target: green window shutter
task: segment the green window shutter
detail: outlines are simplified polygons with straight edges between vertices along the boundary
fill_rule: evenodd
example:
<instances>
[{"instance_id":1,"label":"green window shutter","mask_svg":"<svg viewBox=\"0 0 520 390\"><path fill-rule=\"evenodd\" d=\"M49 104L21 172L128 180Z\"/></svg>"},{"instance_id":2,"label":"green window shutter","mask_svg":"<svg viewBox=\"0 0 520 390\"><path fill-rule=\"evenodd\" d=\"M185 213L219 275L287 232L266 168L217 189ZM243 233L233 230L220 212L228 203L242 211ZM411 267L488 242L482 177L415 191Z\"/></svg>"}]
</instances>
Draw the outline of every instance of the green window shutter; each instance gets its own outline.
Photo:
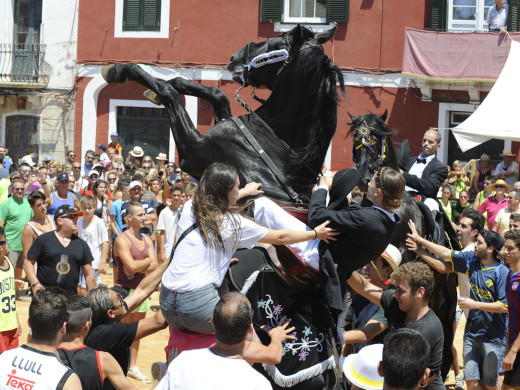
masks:
<instances>
[{"instance_id":1,"label":"green window shutter","mask_svg":"<svg viewBox=\"0 0 520 390\"><path fill-rule=\"evenodd\" d=\"M328 23L332 22L341 23L347 23L349 19L349 0L328 0L327 3L327 9L326 7L327 14L326 18Z\"/></svg>"},{"instance_id":2,"label":"green window shutter","mask_svg":"<svg viewBox=\"0 0 520 390\"><path fill-rule=\"evenodd\" d=\"M124 0L123 21L123 31L135 31L140 30L141 25L140 24L141 4L141 0Z\"/></svg>"},{"instance_id":3,"label":"green window shutter","mask_svg":"<svg viewBox=\"0 0 520 390\"><path fill-rule=\"evenodd\" d=\"M282 15L283 0L261 0L260 9L260 21L265 22L276 22L281 21Z\"/></svg>"},{"instance_id":4,"label":"green window shutter","mask_svg":"<svg viewBox=\"0 0 520 390\"><path fill-rule=\"evenodd\" d=\"M509 0L508 2L509 6L509 10L508 21L507 27L508 25L508 31L515 32L516 32L520 31L519 29L520 25L520 0Z\"/></svg>"},{"instance_id":5,"label":"green window shutter","mask_svg":"<svg viewBox=\"0 0 520 390\"><path fill-rule=\"evenodd\" d=\"M142 29L145 31L160 31L161 7L161 0L143 0L143 18Z\"/></svg>"},{"instance_id":6,"label":"green window shutter","mask_svg":"<svg viewBox=\"0 0 520 390\"><path fill-rule=\"evenodd\" d=\"M430 28L434 30L439 30L444 31L446 30L447 16L447 0L430 0Z\"/></svg>"}]
</instances>

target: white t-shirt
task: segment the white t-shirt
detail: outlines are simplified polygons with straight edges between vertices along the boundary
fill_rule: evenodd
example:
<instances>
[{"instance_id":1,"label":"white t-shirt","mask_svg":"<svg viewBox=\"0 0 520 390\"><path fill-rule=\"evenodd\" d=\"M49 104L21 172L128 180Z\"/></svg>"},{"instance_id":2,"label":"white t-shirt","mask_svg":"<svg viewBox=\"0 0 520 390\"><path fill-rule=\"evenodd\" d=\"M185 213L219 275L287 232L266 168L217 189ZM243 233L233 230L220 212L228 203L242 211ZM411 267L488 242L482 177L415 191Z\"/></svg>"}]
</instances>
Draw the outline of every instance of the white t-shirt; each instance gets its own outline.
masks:
<instances>
[{"instance_id":1,"label":"white t-shirt","mask_svg":"<svg viewBox=\"0 0 520 390\"><path fill-rule=\"evenodd\" d=\"M252 248L256 243L264 238L269 229L258 225L254 222L234 213L233 215L223 215L220 231L225 245L226 250L224 251L217 247L208 246L204 241L198 228L189 233L177 247L172 261L163 275L162 280L162 285L171 290L184 292L189 291L213 284L217 287L221 285L233 254L238 247ZM192 199L184 205L178 228L178 237L180 238L183 232L195 223L195 218L192 212Z\"/></svg>"},{"instance_id":2,"label":"white t-shirt","mask_svg":"<svg viewBox=\"0 0 520 390\"><path fill-rule=\"evenodd\" d=\"M92 266L94 269L98 269L101 258L102 251L102 247L104 242L108 242L108 234L107 229L103 221L98 216L94 216L92 220L85 230L83 226L84 221L84 217L80 218L77 225L78 227L78 236L85 241L86 241L91 251L93 257Z\"/></svg>"},{"instance_id":3,"label":"white t-shirt","mask_svg":"<svg viewBox=\"0 0 520 390\"><path fill-rule=\"evenodd\" d=\"M166 375L160 382L155 390L166 390L173 389L180 390L197 389L214 390L267 390L272 388L268 380L250 366L246 361L239 359L230 359L221 357L214 354L207 348L205 349L191 350L183 352L170 363Z\"/></svg>"},{"instance_id":4,"label":"white t-shirt","mask_svg":"<svg viewBox=\"0 0 520 390\"><path fill-rule=\"evenodd\" d=\"M169 257L173 248L173 244L175 239L175 233L177 228L176 224L177 220L177 216L180 210L180 207L178 210L174 211L167 207L160 212L156 230L163 230L165 233L164 252L167 258Z\"/></svg>"}]
</instances>

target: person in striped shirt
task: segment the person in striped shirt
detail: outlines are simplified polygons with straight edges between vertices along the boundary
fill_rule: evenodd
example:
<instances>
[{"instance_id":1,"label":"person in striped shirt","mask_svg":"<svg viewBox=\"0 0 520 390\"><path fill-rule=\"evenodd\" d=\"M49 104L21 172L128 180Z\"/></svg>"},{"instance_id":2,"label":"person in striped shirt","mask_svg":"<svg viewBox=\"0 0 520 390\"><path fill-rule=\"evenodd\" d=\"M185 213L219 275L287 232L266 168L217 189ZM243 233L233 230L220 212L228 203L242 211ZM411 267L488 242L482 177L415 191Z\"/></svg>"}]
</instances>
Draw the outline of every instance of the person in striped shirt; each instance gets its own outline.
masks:
<instances>
[{"instance_id":1,"label":"person in striped shirt","mask_svg":"<svg viewBox=\"0 0 520 390\"><path fill-rule=\"evenodd\" d=\"M505 233L504 255L506 260L510 267L510 272L507 278L506 287L506 291L508 302L508 329L505 358L502 367L504 371L506 371L504 379L503 390L516 389L520 389L520 359L517 358L517 354L520 348L520 337L518 337L520 330L520 289L518 288L520 284L520 230L510 230Z\"/></svg>"}]
</instances>

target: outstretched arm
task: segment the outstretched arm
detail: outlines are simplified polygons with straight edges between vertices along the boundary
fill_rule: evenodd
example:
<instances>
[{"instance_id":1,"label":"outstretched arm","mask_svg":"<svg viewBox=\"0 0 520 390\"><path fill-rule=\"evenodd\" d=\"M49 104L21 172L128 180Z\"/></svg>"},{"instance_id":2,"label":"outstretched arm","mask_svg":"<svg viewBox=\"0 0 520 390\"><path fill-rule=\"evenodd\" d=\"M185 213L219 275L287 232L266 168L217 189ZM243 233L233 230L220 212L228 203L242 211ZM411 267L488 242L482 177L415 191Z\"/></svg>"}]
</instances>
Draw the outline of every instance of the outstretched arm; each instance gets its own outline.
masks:
<instances>
[{"instance_id":1,"label":"outstretched arm","mask_svg":"<svg viewBox=\"0 0 520 390\"><path fill-rule=\"evenodd\" d=\"M436 270L441 273L450 273L454 272L452 267L452 263L443 261L436 258L432 256L425 250L421 247L418 246L417 242L416 242L409 238L406 238L406 245L409 250L414 252L422 258L428 265Z\"/></svg>"},{"instance_id":2,"label":"outstretched arm","mask_svg":"<svg viewBox=\"0 0 520 390\"><path fill-rule=\"evenodd\" d=\"M376 304L376 305L381 306L382 289L374 285L364 278L357 272L353 272L351 276L347 281L350 287L359 294Z\"/></svg>"},{"instance_id":3,"label":"outstretched arm","mask_svg":"<svg viewBox=\"0 0 520 390\"><path fill-rule=\"evenodd\" d=\"M138 388L127 379L122 370L119 364L111 354L107 352L103 352L99 351L100 360L103 377L108 378L114 387L118 390L137 390Z\"/></svg>"},{"instance_id":4,"label":"outstretched arm","mask_svg":"<svg viewBox=\"0 0 520 390\"><path fill-rule=\"evenodd\" d=\"M330 240L334 241L336 240L335 236L341 234L330 228L326 228L330 221L326 221L312 230L306 231L282 230L277 230L269 229L267 233L261 241L259 242L280 245L290 244L317 239L323 240L328 243Z\"/></svg>"},{"instance_id":5,"label":"outstretched arm","mask_svg":"<svg viewBox=\"0 0 520 390\"><path fill-rule=\"evenodd\" d=\"M446 260L450 260L451 250L443 246L431 242L420 236L417 232L414 222L410 218L408 224L412 233L408 233L408 239L415 241L419 245L424 246L429 252L433 253L442 258Z\"/></svg>"}]
</instances>

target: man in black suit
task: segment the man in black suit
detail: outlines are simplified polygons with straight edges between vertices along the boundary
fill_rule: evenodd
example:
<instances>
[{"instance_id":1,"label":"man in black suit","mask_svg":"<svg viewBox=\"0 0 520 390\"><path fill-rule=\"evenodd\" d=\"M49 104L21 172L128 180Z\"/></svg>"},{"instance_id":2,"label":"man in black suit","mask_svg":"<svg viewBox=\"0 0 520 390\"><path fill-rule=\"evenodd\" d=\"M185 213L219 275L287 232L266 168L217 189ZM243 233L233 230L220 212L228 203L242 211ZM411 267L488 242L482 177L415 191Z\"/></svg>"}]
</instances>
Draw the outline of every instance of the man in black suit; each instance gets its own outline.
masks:
<instances>
[{"instance_id":1,"label":"man in black suit","mask_svg":"<svg viewBox=\"0 0 520 390\"><path fill-rule=\"evenodd\" d=\"M427 130L423 136L422 145L422 153L417 157L413 157L409 159L408 168L405 172L401 171L405 179L407 185L406 189L410 195L414 196L418 194L423 195L425 198L435 199L439 188L446 179L448 175L448 170L447 166L437 159L435 155L440 146L441 136L439 132L435 130ZM425 203L430 209L439 210L437 202L433 202L429 199L425 199Z\"/></svg>"}]
</instances>

